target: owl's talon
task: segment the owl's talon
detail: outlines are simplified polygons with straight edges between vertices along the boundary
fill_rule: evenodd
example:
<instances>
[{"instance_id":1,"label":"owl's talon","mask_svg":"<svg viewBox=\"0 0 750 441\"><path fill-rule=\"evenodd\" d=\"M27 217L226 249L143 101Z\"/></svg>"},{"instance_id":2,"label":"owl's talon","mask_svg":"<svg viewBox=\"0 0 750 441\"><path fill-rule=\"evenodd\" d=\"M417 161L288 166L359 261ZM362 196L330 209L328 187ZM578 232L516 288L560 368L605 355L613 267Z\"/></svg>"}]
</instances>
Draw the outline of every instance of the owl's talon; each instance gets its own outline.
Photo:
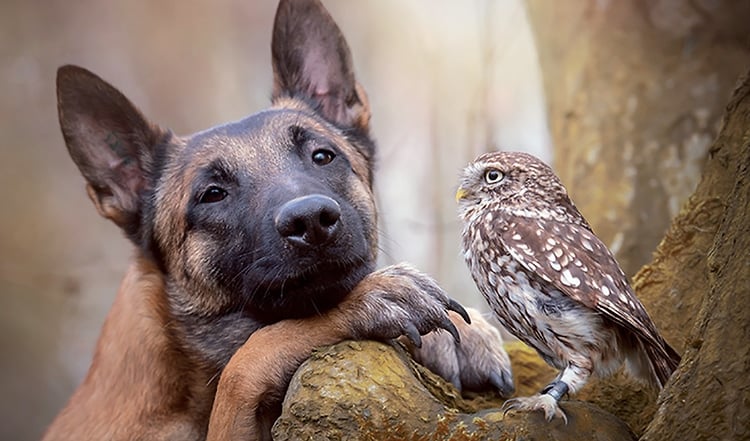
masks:
<instances>
[{"instance_id":1,"label":"owl's talon","mask_svg":"<svg viewBox=\"0 0 750 441\"><path fill-rule=\"evenodd\" d=\"M529 412L541 410L544 414L546 420L549 421L556 417L561 418L566 425L568 422L566 414L563 412L558 403L553 397L547 394L538 394L530 397L520 397L511 399L506 401L501 408L504 416L510 411Z\"/></svg>"},{"instance_id":2,"label":"owl's talon","mask_svg":"<svg viewBox=\"0 0 750 441\"><path fill-rule=\"evenodd\" d=\"M464 320L467 324L471 324L471 320L468 313L461 304L450 298L447 309L455 312L459 314Z\"/></svg>"},{"instance_id":3,"label":"owl's talon","mask_svg":"<svg viewBox=\"0 0 750 441\"><path fill-rule=\"evenodd\" d=\"M503 414L503 418L510 411L514 409L514 403L515 399L507 399L503 404L500 409Z\"/></svg>"}]
</instances>

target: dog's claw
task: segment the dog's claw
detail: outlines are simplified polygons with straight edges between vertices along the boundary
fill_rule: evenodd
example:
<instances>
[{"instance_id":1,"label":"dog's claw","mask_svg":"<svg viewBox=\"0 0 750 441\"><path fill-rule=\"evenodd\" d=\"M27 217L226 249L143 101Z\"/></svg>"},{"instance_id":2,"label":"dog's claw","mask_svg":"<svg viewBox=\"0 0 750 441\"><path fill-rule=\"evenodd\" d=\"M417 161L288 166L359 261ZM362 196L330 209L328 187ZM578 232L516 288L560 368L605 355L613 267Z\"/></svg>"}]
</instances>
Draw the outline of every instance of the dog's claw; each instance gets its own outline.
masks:
<instances>
[{"instance_id":1,"label":"dog's claw","mask_svg":"<svg viewBox=\"0 0 750 441\"><path fill-rule=\"evenodd\" d=\"M421 336L418 329L413 323L407 321L404 331L406 336L413 345L418 348L422 348L422 341Z\"/></svg>"},{"instance_id":2,"label":"dog's claw","mask_svg":"<svg viewBox=\"0 0 750 441\"><path fill-rule=\"evenodd\" d=\"M446 317L445 317L440 325L441 328L447 331L452 335L455 342L460 344L461 340L460 335L455 325Z\"/></svg>"},{"instance_id":3,"label":"dog's claw","mask_svg":"<svg viewBox=\"0 0 750 441\"><path fill-rule=\"evenodd\" d=\"M515 387L513 382L512 375L507 378L503 371L492 370L489 374L489 382L500 392L503 397L508 397L514 393Z\"/></svg>"},{"instance_id":4,"label":"dog's claw","mask_svg":"<svg viewBox=\"0 0 750 441\"><path fill-rule=\"evenodd\" d=\"M464 320L467 324L471 324L471 320L467 312L461 304L452 299L449 299L448 309L453 311L459 314Z\"/></svg>"}]
</instances>

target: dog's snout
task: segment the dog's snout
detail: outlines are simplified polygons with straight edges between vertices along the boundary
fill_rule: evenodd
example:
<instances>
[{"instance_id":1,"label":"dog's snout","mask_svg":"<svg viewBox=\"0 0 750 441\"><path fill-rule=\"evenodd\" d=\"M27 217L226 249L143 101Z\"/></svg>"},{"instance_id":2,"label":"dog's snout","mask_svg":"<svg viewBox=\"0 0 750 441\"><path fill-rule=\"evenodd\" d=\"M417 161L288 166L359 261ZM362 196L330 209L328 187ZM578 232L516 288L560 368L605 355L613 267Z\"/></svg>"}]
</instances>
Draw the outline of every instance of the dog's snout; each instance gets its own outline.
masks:
<instances>
[{"instance_id":1,"label":"dog's snout","mask_svg":"<svg viewBox=\"0 0 750 441\"><path fill-rule=\"evenodd\" d=\"M293 244L300 246L315 246L324 244L332 239L337 234L340 223L341 210L339 204L331 198L323 195L309 195L291 200L282 205L275 218L275 226L282 237Z\"/></svg>"}]
</instances>

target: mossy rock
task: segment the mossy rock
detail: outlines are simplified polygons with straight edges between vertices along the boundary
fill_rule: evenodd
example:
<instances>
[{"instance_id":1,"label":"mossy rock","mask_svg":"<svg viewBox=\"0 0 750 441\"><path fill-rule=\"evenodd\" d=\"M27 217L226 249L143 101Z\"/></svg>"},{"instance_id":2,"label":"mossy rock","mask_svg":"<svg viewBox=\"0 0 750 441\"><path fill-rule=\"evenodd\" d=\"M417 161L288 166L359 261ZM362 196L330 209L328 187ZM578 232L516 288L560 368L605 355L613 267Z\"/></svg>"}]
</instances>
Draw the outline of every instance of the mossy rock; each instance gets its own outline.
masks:
<instances>
[{"instance_id":1,"label":"mossy rock","mask_svg":"<svg viewBox=\"0 0 750 441\"><path fill-rule=\"evenodd\" d=\"M482 440L487 439L550 440L634 440L635 436L624 422L594 405L578 401L563 401L562 406L568 417L567 424L559 419L547 423L541 413L509 413L505 415L498 408L503 402L496 394L477 395L465 400L451 385L414 362L401 348L370 341L355 342L347 341L317 352L302 365L292 380L283 405L281 416L273 427L274 440L316 440L337 439L380 440ZM538 390L554 373L539 360L534 359L529 349L518 345L509 347L514 364L521 363L534 368L516 370L518 392L525 394Z\"/></svg>"}]
</instances>

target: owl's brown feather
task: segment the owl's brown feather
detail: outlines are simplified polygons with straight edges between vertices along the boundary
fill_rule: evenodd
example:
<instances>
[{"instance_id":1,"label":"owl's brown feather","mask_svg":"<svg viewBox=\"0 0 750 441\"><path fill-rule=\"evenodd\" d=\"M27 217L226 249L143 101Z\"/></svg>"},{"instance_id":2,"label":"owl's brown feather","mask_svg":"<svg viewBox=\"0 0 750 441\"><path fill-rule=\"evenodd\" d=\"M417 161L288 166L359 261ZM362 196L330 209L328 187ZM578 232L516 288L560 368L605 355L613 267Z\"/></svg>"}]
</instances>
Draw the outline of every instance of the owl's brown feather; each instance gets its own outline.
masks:
<instances>
[{"instance_id":1,"label":"owl's brown feather","mask_svg":"<svg viewBox=\"0 0 750 441\"><path fill-rule=\"evenodd\" d=\"M505 250L526 269L540 277L551 286L583 305L596 311L632 333L642 341L660 386L664 384L679 363L680 357L661 337L642 304L635 295L626 278L611 252L592 231L582 225L516 216L502 226L497 226L501 233L499 237Z\"/></svg>"},{"instance_id":2,"label":"owl's brown feather","mask_svg":"<svg viewBox=\"0 0 750 441\"><path fill-rule=\"evenodd\" d=\"M457 195L461 217L464 222L463 239L464 256L478 287L502 323L520 339L531 345L550 363L562 369L560 376L544 393L553 395L555 404L564 391L575 392L583 386L591 374L608 375L625 362L631 372L661 387L675 369L680 360L679 356L663 339L635 294L611 252L595 234L569 197L566 190L551 168L538 159L525 153L496 152L480 156L464 170ZM560 413L551 407L548 397L517 400L512 406L521 409L542 409L548 417Z\"/></svg>"}]
</instances>

